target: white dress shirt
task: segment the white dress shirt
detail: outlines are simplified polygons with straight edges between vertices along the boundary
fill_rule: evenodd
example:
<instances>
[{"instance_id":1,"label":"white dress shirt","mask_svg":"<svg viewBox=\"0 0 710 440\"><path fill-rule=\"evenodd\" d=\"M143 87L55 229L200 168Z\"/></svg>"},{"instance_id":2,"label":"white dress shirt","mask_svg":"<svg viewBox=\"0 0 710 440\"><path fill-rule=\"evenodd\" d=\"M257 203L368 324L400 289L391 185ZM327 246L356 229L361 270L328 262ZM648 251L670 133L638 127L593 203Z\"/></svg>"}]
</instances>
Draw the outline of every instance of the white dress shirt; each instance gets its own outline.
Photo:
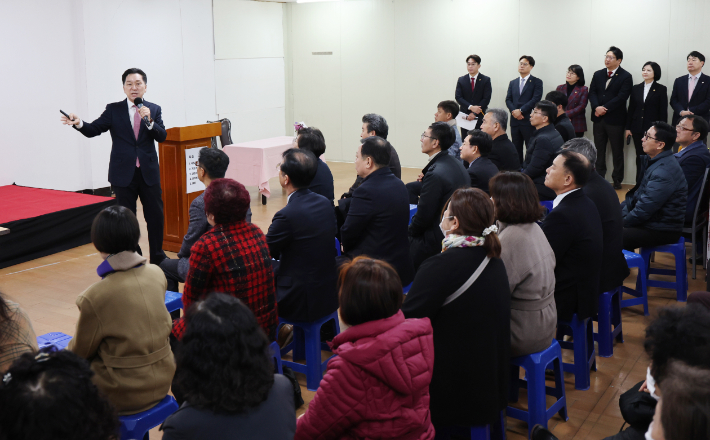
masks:
<instances>
[{"instance_id":1,"label":"white dress shirt","mask_svg":"<svg viewBox=\"0 0 710 440\"><path fill-rule=\"evenodd\" d=\"M580 189L581 188L576 188L572 190L558 195L556 197L553 201L553 209L557 207L564 197Z\"/></svg>"},{"instance_id":2,"label":"white dress shirt","mask_svg":"<svg viewBox=\"0 0 710 440\"><path fill-rule=\"evenodd\" d=\"M526 75L528 76L522 77L523 76L519 77L523 80L523 89L526 84L528 79L531 75L531 74Z\"/></svg>"},{"instance_id":3,"label":"white dress shirt","mask_svg":"<svg viewBox=\"0 0 710 440\"><path fill-rule=\"evenodd\" d=\"M651 87L653 84L653 82L649 83L644 83L644 88L643 99L644 103Z\"/></svg>"}]
</instances>

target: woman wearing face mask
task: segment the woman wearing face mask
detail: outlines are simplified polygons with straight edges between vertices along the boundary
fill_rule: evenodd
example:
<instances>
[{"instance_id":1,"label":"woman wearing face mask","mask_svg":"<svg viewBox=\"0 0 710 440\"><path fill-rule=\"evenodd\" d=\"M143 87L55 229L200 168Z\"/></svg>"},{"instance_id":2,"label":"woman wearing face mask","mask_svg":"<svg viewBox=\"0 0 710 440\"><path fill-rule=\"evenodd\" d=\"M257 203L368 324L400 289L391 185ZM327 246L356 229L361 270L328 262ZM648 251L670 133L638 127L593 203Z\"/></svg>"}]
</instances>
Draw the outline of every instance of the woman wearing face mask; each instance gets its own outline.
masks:
<instances>
[{"instance_id":1,"label":"woman wearing face mask","mask_svg":"<svg viewBox=\"0 0 710 440\"><path fill-rule=\"evenodd\" d=\"M437 433L437 439L445 439L450 427L494 424L507 404L507 394L509 378L510 340L510 290L504 264L500 258L501 247L495 224L493 202L481 189L467 188L456 190L447 203L440 225L445 236L442 245L442 252L425 260L418 271L402 308L406 318L430 318L434 333L434 372L430 387L432 420Z\"/></svg>"}]
</instances>

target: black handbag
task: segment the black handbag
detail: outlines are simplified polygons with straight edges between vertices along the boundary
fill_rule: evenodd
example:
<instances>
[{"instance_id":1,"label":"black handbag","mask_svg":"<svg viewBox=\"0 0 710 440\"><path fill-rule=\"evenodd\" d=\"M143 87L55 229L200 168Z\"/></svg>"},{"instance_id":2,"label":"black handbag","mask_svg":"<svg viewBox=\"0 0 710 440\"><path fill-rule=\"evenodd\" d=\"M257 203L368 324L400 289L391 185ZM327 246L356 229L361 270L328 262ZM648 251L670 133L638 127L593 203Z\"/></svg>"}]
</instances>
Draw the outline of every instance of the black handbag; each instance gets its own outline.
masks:
<instances>
[{"instance_id":1,"label":"black handbag","mask_svg":"<svg viewBox=\"0 0 710 440\"><path fill-rule=\"evenodd\" d=\"M643 382L639 382L630 389L622 394L619 399L620 410L623 418L628 424L636 428L645 432L653 419L657 402L650 394L639 390Z\"/></svg>"},{"instance_id":2,"label":"black handbag","mask_svg":"<svg viewBox=\"0 0 710 440\"><path fill-rule=\"evenodd\" d=\"M283 374L291 383L293 387L294 393L294 404L296 409L300 408L304 403L302 396L301 389L294 372L290 367L283 366Z\"/></svg>"}]
</instances>

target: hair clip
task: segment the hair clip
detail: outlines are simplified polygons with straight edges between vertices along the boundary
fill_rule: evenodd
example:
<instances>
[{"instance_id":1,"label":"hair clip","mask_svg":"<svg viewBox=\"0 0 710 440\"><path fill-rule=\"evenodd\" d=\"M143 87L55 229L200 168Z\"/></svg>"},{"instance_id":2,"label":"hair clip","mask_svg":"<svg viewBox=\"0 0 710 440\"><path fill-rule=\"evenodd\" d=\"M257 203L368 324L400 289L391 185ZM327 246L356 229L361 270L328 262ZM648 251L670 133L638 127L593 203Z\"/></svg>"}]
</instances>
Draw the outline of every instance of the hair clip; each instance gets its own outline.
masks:
<instances>
[{"instance_id":1,"label":"hair clip","mask_svg":"<svg viewBox=\"0 0 710 440\"><path fill-rule=\"evenodd\" d=\"M48 353L44 352L41 352L35 356L35 359L37 363L48 361L50 357Z\"/></svg>"},{"instance_id":2,"label":"hair clip","mask_svg":"<svg viewBox=\"0 0 710 440\"><path fill-rule=\"evenodd\" d=\"M297 132L302 129L304 128L308 128L305 122L295 122L294 125L294 130Z\"/></svg>"},{"instance_id":3,"label":"hair clip","mask_svg":"<svg viewBox=\"0 0 710 440\"><path fill-rule=\"evenodd\" d=\"M3 384L6 385L10 383L12 379L12 377L11 373L7 372L3 377Z\"/></svg>"},{"instance_id":4,"label":"hair clip","mask_svg":"<svg viewBox=\"0 0 710 440\"><path fill-rule=\"evenodd\" d=\"M486 236L493 232L497 233L498 232L498 228L495 224L483 230L482 235L483 236L485 237Z\"/></svg>"}]
</instances>

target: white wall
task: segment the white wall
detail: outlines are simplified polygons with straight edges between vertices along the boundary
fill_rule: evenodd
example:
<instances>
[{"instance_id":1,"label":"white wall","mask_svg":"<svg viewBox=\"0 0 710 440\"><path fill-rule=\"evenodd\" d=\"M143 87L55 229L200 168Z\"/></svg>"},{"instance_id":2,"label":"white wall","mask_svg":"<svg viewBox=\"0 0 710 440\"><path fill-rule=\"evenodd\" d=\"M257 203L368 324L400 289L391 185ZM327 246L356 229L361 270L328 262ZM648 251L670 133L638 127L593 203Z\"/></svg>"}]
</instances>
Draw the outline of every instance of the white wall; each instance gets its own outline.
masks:
<instances>
[{"instance_id":1,"label":"white wall","mask_svg":"<svg viewBox=\"0 0 710 440\"><path fill-rule=\"evenodd\" d=\"M403 166L422 167L427 157L420 152L420 135L432 121L437 102L454 98L456 79L466 73L465 58L473 52L482 57L482 72L492 78L493 92L491 107L503 108L508 82L517 77L518 58L525 53L537 59L532 74L543 79L545 94L564 82L567 68L571 63L583 65L588 84L594 71L603 68L603 57L609 45L616 45L624 51L623 67L632 73L635 83L639 83L641 66L648 60L659 62L663 70L661 82L671 88L674 78L685 73L685 57L692 50L698 50L710 58L710 2L698 0L519 0L350 0L337 2L296 4L285 5L287 58L289 77L286 90L293 102L286 111L290 118L321 128L327 140L326 159L352 161L359 138L361 115L370 112L381 113L389 122L391 140L398 152ZM631 144L626 149L625 182L630 183L635 179L635 150ZM311 55L321 51L333 51L333 56ZM609 151L608 168L612 169ZM592 138L590 121L588 136Z\"/></svg>"}]
</instances>

